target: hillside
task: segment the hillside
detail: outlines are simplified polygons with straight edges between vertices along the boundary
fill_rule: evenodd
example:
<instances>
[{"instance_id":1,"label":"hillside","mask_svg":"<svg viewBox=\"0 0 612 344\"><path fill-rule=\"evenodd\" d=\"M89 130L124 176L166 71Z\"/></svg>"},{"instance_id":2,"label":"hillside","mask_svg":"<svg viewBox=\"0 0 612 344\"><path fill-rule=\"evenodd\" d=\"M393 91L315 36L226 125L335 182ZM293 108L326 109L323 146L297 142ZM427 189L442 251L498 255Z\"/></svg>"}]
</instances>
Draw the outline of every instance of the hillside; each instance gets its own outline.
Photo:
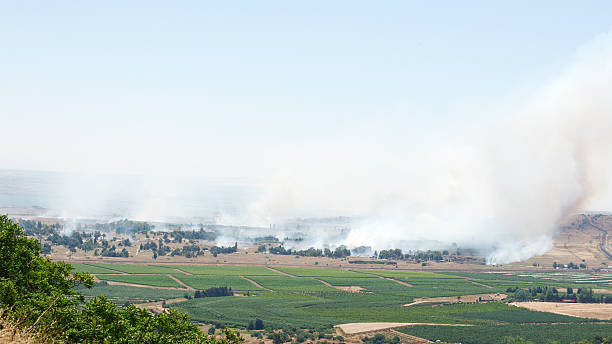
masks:
<instances>
[{"instance_id":1,"label":"hillside","mask_svg":"<svg viewBox=\"0 0 612 344\"><path fill-rule=\"evenodd\" d=\"M554 245L552 249L544 255L533 257L525 261L513 264L513 265L530 266L535 263L546 268L551 268L554 262L560 264L567 264L571 262L578 264L584 263L591 269L606 268L612 264L612 243L610 237L612 237L612 216L599 214L580 214L566 221L561 227L559 231L554 238Z\"/></svg>"}]
</instances>

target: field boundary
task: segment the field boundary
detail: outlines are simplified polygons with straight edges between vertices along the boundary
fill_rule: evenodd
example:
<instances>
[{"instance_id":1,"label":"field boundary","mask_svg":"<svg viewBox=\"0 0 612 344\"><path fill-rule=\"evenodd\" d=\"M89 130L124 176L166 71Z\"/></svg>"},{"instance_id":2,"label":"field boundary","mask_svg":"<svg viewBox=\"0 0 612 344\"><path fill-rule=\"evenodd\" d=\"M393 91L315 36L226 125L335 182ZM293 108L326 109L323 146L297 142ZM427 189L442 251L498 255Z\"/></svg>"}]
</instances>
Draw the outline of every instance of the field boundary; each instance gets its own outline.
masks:
<instances>
[{"instance_id":1,"label":"field boundary","mask_svg":"<svg viewBox=\"0 0 612 344\"><path fill-rule=\"evenodd\" d=\"M266 266L267 269L273 271L282 275L283 275L294 278L298 277L298 276L276 269L272 267Z\"/></svg>"},{"instance_id":2,"label":"field boundary","mask_svg":"<svg viewBox=\"0 0 612 344\"><path fill-rule=\"evenodd\" d=\"M257 287L265 290L270 292L274 292L274 290L270 289L265 287L253 280L241 275L242 276L237 276L249 282L253 285Z\"/></svg>"},{"instance_id":3,"label":"field boundary","mask_svg":"<svg viewBox=\"0 0 612 344\"><path fill-rule=\"evenodd\" d=\"M182 281L175 277L175 276L168 274L167 276L169 277L176 282L181 285L188 290L192 291L196 290L195 289L189 286Z\"/></svg>"},{"instance_id":4,"label":"field boundary","mask_svg":"<svg viewBox=\"0 0 612 344\"><path fill-rule=\"evenodd\" d=\"M176 290L180 290L183 291L187 290L185 288L173 287L169 287L153 286L149 285L132 283L120 282L115 281L103 280L105 282L109 285L121 285L125 286L136 287L154 289Z\"/></svg>"}]
</instances>

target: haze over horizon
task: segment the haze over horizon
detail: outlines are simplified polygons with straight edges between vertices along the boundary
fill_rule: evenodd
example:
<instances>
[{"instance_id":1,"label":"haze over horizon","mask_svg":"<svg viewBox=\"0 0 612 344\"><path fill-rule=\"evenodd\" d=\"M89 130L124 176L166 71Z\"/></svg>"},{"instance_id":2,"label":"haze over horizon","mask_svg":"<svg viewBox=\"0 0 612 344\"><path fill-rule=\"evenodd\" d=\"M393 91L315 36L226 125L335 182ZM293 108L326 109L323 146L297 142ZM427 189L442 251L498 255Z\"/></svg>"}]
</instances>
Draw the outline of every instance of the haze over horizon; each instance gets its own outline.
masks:
<instances>
[{"instance_id":1,"label":"haze over horizon","mask_svg":"<svg viewBox=\"0 0 612 344\"><path fill-rule=\"evenodd\" d=\"M612 147L609 131L612 126L612 40L608 15L611 3L542 2L536 6L526 1L503 5L480 2L447 3L437 8L399 2L372 5L365 2L213 4L187 3L175 6L154 2L115 3L111 6L59 2L39 4L35 11L22 3L4 4L0 19L6 53L0 56L0 104L3 127L0 143L0 169L74 173L53 188L55 208L100 211L112 200L134 200L127 213L138 218L173 216L206 208L197 202L203 198L222 213L224 222L263 226L297 217L353 216L364 219L355 225L344 244L391 248L411 240L433 240L471 244L488 249L491 263L514 261L547 251L560 221L570 214L589 209L612 210L612 198L608 191L612 167L606 156ZM202 181L223 179L238 185L215 189Z\"/></svg>"}]
</instances>

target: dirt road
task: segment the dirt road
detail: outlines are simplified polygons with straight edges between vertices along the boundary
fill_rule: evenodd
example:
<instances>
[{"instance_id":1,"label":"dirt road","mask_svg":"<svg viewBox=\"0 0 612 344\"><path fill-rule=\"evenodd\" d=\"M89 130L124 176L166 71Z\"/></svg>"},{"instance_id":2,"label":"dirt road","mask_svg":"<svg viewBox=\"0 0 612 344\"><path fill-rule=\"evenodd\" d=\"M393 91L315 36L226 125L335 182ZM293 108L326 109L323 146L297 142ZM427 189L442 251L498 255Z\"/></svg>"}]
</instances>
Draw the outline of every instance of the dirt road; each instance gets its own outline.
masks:
<instances>
[{"instance_id":1,"label":"dirt road","mask_svg":"<svg viewBox=\"0 0 612 344\"><path fill-rule=\"evenodd\" d=\"M358 293L364 291L365 289L359 286L339 286L333 285L323 280L313 277L311 277L312 279L322 283L323 284L329 287L348 292L353 293Z\"/></svg>"},{"instance_id":2,"label":"dirt road","mask_svg":"<svg viewBox=\"0 0 612 344\"><path fill-rule=\"evenodd\" d=\"M593 220L591 216L586 216L585 214L585 217L589 223L590 226L595 229L601 232L602 232L602 234L600 238L600 242L599 247L600 251L604 253L609 259L612 259L612 254L607 248L607 243L608 231L602 228L596 224Z\"/></svg>"},{"instance_id":3,"label":"dirt road","mask_svg":"<svg viewBox=\"0 0 612 344\"><path fill-rule=\"evenodd\" d=\"M273 292L274 291L261 285L253 280L243 276L238 276L241 278L249 282L253 285L259 288L263 289L267 291Z\"/></svg>"}]
</instances>

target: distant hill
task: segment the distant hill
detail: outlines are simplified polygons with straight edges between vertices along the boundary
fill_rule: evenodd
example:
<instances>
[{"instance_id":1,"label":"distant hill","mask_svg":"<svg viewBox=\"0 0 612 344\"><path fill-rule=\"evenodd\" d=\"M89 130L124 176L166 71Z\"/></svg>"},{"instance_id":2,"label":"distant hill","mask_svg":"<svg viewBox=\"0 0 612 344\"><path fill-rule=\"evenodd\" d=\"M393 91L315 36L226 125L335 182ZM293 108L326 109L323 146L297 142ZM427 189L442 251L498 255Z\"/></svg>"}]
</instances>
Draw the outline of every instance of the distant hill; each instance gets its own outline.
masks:
<instances>
[{"instance_id":1,"label":"distant hill","mask_svg":"<svg viewBox=\"0 0 612 344\"><path fill-rule=\"evenodd\" d=\"M515 265L524 265L529 266L535 263L545 267L552 267L553 263L564 264L568 264L571 262L575 264L585 264L590 268L606 268L612 264L612 215L606 214L584 213L573 217L569 219L561 226L559 231L554 238L554 246L552 250L543 255L534 257L519 263L515 263Z\"/></svg>"}]
</instances>

